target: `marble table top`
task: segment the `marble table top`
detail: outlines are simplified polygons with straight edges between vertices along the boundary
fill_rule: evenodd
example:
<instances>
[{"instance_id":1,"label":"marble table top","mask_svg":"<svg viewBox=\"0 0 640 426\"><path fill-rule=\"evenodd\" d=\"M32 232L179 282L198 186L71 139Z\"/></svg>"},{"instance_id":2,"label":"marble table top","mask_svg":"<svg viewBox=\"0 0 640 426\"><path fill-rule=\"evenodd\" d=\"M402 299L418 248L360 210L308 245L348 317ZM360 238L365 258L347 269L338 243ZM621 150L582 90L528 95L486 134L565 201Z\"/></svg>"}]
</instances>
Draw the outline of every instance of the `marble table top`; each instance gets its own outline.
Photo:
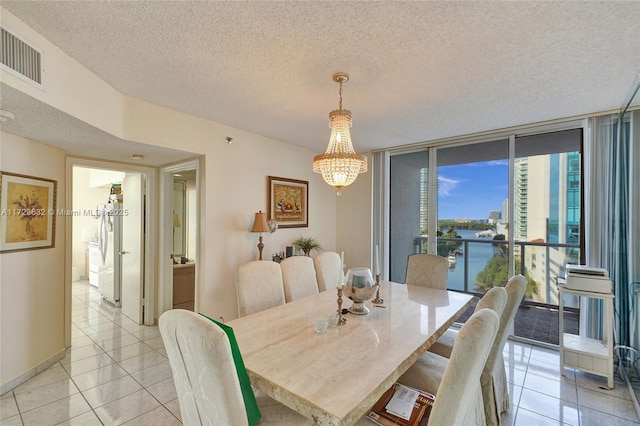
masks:
<instances>
[{"instance_id":1,"label":"marble table top","mask_svg":"<svg viewBox=\"0 0 640 426\"><path fill-rule=\"evenodd\" d=\"M252 384L273 398L322 425L351 425L363 416L379 398L432 344L472 303L473 296L466 294L394 283L381 282L380 296L384 299L383 307L372 306L370 301L365 303L372 312L365 316L346 314L347 323L322 333L315 333L313 321L337 310L337 291L333 289L289 303L228 322L234 330ZM343 296L343 308L351 305L351 301Z\"/></svg>"}]
</instances>

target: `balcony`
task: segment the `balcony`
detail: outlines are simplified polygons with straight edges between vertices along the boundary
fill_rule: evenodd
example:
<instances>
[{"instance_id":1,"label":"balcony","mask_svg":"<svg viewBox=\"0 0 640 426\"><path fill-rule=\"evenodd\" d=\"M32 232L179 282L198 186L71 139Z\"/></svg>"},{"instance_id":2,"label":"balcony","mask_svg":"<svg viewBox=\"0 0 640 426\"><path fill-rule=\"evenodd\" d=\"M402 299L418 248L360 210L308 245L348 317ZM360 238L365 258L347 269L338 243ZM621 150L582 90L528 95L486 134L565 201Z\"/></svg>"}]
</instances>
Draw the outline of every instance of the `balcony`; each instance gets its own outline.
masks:
<instances>
[{"instance_id":1,"label":"balcony","mask_svg":"<svg viewBox=\"0 0 640 426\"><path fill-rule=\"evenodd\" d=\"M514 246L515 272L525 275L528 284L524 299L516 315L514 326L514 335L519 338L552 345L558 345L558 293L554 278L564 275L565 264L579 264L580 245L576 244L561 244L537 242L516 241ZM468 293L480 297L493 285L502 285L508 280L507 263L508 242L489 239L438 238L438 251L441 255L448 252L457 253L455 262L450 263L447 286L450 290ZM565 298L565 332L578 334L579 326L579 307L576 299ZM427 237L420 236L414 240L416 253L425 252ZM473 311L473 306L460 318L463 323Z\"/></svg>"}]
</instances>

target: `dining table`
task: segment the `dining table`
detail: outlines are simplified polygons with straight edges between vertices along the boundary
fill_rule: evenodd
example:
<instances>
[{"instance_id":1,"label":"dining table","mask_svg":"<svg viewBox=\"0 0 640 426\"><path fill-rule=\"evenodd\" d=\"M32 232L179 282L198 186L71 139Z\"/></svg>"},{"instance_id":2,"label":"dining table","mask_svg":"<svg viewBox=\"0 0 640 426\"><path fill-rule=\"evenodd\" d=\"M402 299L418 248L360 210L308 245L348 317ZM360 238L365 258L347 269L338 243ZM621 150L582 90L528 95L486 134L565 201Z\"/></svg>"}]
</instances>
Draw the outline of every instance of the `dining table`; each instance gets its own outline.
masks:
<instances>
[{"instance_id":1,"label":"dining table","mask_svg":"<svg viewBox=\"0 0 640 426\"><path fill-rule=\"evenodd\" d=\"M352 425L365 415L383 394L439 337L473 302L473 295L457 292L382 281L378 292L383 303L366 302L371 312L366 315L345 314L346 323L319 333L314 329L314 321L337 311L338 292L335 288L230 321L226 324L233 328L244 363L253 386L319 425ZM352 302L347 298L349 290L345 286L342 306L348 308Z\"/></svg>"}]
</instances>

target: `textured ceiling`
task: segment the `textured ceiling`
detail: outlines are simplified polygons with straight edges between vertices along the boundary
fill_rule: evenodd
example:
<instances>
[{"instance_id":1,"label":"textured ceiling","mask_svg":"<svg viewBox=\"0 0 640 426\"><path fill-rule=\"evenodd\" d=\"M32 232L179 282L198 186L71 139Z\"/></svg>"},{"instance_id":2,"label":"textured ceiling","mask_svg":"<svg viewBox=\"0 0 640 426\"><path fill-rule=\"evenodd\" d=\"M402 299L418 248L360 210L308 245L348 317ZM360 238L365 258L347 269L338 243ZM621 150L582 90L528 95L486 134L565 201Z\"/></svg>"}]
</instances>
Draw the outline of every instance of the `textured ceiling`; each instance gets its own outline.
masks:
<instances>
[{"instance_id":1,"label":"textured ceiling","mask_svg":"<svg viewBox=\"0 0 640 426\"><path fill-rule=\"evenodd\" d=\"M640 2L374 2L168 1L104 2L2 1L2 5L120 92L197 116L323 152L329 137L328 113L338 105L338 85L330 79L335 71L349 72L352 78L344 87L344 106L353 112L352 138L358 152L618 108L622 106L640 69Z\"/></svg>"}]
</instances>

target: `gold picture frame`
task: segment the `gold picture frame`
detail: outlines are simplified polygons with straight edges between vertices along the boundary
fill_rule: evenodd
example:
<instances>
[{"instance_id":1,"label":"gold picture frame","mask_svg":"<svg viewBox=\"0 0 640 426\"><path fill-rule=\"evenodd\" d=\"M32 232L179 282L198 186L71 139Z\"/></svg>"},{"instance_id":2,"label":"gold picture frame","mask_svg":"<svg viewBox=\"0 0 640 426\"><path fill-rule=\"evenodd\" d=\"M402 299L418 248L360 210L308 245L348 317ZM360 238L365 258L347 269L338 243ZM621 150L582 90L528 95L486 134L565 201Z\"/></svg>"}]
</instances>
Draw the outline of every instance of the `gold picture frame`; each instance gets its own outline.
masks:
<instances>
[{"instance_id":1,"label":"gold picture frame","mask_svg":"<svg viewBox=\"0 0 640 426\"><path fill-rule=\"evenodd\" d=\"M308 181L299 180L268 176L268 190L269 198L268 202L267 215L269 219L274 219L277 223L279 228L287 228L308 227Z\"/></svg>"},{"instance_id":2,"label":"gold picture frame","mask_svg":"<svg viewBox=\"0 0 640 426\"><path fill-rule=\"evenodd\" d=\"M55 232L57 181L48 179L0 171L0 253L7 253L28 250L52 248L55 246Z\"/></svg>"}]
</instances>

